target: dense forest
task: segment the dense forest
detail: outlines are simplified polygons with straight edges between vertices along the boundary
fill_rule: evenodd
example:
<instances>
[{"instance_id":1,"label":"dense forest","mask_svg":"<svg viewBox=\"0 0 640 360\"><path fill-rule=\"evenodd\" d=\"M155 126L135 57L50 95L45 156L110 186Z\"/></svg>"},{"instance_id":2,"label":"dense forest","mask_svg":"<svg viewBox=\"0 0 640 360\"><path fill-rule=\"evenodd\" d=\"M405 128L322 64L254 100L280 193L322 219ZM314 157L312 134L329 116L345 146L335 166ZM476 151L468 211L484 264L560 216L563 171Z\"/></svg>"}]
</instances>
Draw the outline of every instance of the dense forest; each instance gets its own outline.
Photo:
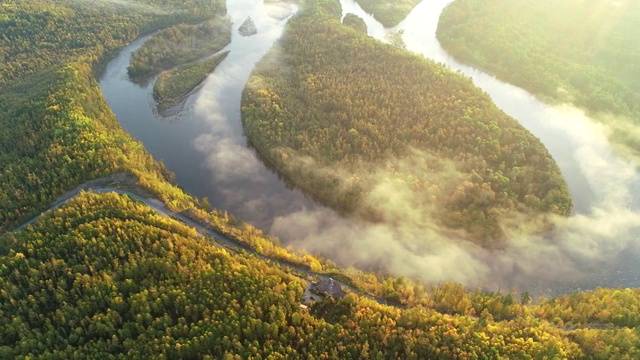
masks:
<instances>
[{"instance_id":1,"label":"dense forest","mask_svg":"<svg viewBox=\"0 0 640 360\"><path fill-rule=\"evenodd\" d=\"M94 74L102 70L102 65L109 55L142 32L174 23L201 21L226 11L223 3L204 0L181 1L173 3L166 1L143 1L126 3L116 6L109 2L98 2L90 6L78 1L44 1L4 2L0 8L0 58L0 146L0 230L7 230L38 213L62 193L88 180L116 173L126 172L134 175L135 183L176 206L189 207L193 205L192 199L166 180L172 178L162 166L155 162L142 146L122 130L101 95Z\"/></svg>"},{"instance_id":2,"label":"dense forest","mask_svg":"<svg viewBox=\"0 0 640 360\"><path fill-rule=\"evenodd\" d=\"M153 92L153 96L157 103L158 109L162 111L170 108L178 104L185 96L202 82L208 74L215 70L218 64L227 57L228 52L224 52L206 60L196 63L183 65L169 71L162 72L159 76L154 85Z\"/></svg>"},{"instance_id":3,"label":"dense forest","mask_svg":"<svg viewBox=\"0 0 640 360\"><path fill-rule=\"evenodd\" d=\"M132 55L128 72L130 78L137 82L143 81L157 74L161 71L183 64L201 59L221 50L231 41L231 23L227 17L217 17L196 25L183 24L172 26L162 30L150 39Z\"/></svg>"},{"instance_id":4,"label":"dense forest","mask_svg":"<svg viewBox=\"0 0 640 360\"><path fill-rule=\"evenodd\" d=\"M640 34L637 30L637 25L640 21L640 1L582 0L545 0L537 1L515 0L456 0L445 9L440 19L437 36L444 48L457 58L488 70L498 77L552 101L570 102L591 112L594 116L611 126L613 139L625 145L636 154L640 156L640 132L636 129L640 123L640 65Z\"/></svg>"},{"instance_id":5,"label":"dense forest","mask_svg":"<svg viewBox=\"0 0 640 360\"><path fill-rule=\"evenodd\" d=\"M109 56L141 33L179 23L197 23L224 13L223 3L209 0L157 0L121 1L32 0L3 2L0 6L0 234L0 359L25 358L67 359L72 358L182 358L263 359L267 358L340 359L506 358L631 359L639 358L640 294L637 289L600 289L532 303L529 295L468 291L460 284L425 285L416 280L338 268L330 261L281 247L276 240L222 210L211 209L207 200L196 200L171 183L171 174L120 128L98 89L96 77ZM81 193L60 208L43 214L35 223L18 232L8 232L48 207L57 196L83 182L97 179L112 187L125 187L149 198L158 198L169 209L220 232L238 244L230 248L124 195ZM327 298L302 310L299 302L309 276L302 272L330 275L359 290L342 299ZM368 293L397 306L383 306L358 294Z\"/></svg>"},{"instance_id":6,"label":"dense forest","mask_svg":"<svg viewBox=\"0 0 640 360\"><path fill-rule=\"evenodd\" d=\"M355 0L366 12L371 14L381 23L386 27L389 28L393 27L399 24L416 5L423 0Z\"/></svg>"},{"instance_id":7,"label":"dense forest","mask_svg":"<svg viewBox=\"0 0 640 360\"><path fill-rule=\"evenodd\" d=\"M600 290L532 305L517 304L510 296L498 297L486 294L484 299L495 304L476 315L460 315L444 301L436 308L421 306L406 309L382 305L351 293L342 299L325 298L304 309L299 306L307 278L250 255L228 251L216 246L212 239L198 237L196 231L166 217L124 195L83 193L59 209L49 213L23 231L0 235L0 358L186 358L243 359L287 358L296 359L401 359L502 358L632 359L638 357L638 316L615 320L639 306L640 293L630 290ZM593 323L587 310L581 318L571 318L577 307L590 308L592 300L608 312ZM460 287L440 288L436 298L458 299L468 295ZM496 320L491 312L495 306L517 308L517 313ZM574 319L569 330L549 320ZM471 304L458 303L458 309L470 308Z\"/></svg>"},{"instance_id":8,"label":"dense forest","mask_svg":"<svg viewBox=\"0 0 640 360\"><path fill-rule=\"evenodd\" d=\"M23 83L19 86L29 86L27 98L23 100L17 95L3 96L0 101L3 116L0 134L0 211L0 228L6 230L45 208L60 194L88 180L126 171L139 177L140 184L165 198L171 197L184 198L180 191L166 182L167 173L141 146L122 131L104 102L89 68L82 64L72 64L42 75L38 82Z\"/></svg>"},{"instance_id":9,"label":"dense forest","mask_svg":"<svg viewBox=\"0 0 640 360\"><path fill-rule=\"evenodd\" d=\"M275 168L296 185L341 212L370 220L402 224L404 217L434 219L440 225L465 231L465 236L489 247L500 245L506 218L519 211L533 217L540 213L567 214L571 208L571 200L565 183L557 166L540 141L514 120L496 108L488 96L473 86L470 80L440 65L368 37L361 32L339 24L340 9L337 1L323 1L291 20L276 49L272 50L258 65L244 92L242 112L246 133L250 141ZM393 192L400 192L407 202L394 205L411 207L412 216L387 208Z\"/></svg>"},{"instance_id":10,"label":"dense forest","mask_svg":"<svg viewBox=\"0 0 640 360\"><path fill-rule=\"evenodd\" d=\"M368 30L368 28L366 24L363 19L354 14L350 13L347 13L343 19L343 24L351 27L366 34L367 34Z\"/></svg>"},{"instance_id":11,"label":"dense forest","mask_svg":"<svg viewBox=\"0 0 640 360\"><path fill-rule=\"evenodd\" d=\"M142 0L123 2L118 6L109 1L95 1L91 7L80 1L70 0L55 1L45 0L31 1L4 1L0 9L0 49L0 86L5 86L9 80L17 79L36 72L80 59L94 63L109 58L105 52L114 51L143 32L177 23L202 21L214 15L227 12L223 1L197 0L174 1L168 0Z\"/></svg>"}]
</instances>

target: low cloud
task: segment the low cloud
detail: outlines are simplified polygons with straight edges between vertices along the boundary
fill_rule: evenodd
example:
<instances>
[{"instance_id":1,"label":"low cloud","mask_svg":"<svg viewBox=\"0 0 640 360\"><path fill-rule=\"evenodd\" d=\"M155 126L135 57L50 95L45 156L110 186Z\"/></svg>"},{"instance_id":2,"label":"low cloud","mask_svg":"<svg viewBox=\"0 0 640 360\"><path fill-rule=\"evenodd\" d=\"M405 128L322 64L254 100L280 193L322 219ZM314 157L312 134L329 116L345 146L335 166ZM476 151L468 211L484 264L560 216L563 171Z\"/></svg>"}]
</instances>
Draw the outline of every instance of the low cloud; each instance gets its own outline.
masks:
<instances>
[{"instance_id":1,"label":"low cloud","mask_svg":"<svg viewBox=\"0 0 640 360\"><path fill-rule=\"evenodd\" d=\"M240 101L243 88L249 77L254 65L266 52L282 30L282 24L279 18L285 14L285 7L277 4L265 5L260 2L252 5L238 3L229 7L229 15L236 27L250 15L255 20L259 33L250 37L241 37L234 31L232 44L225 49L231 51L227 57L209 77L197 95L185 106L194 108L194 121L203 122L197 127L206 129L193 143L194 148L206 156L202 166L210 170L210 178L202 181L207 182L212 194L209 201L217 207L227 209L234 215L262 229L269 229L274 216L293 212L313 204L298 191L287 189L277 176L268 170L256 156L254 150L247 146L247 141L244 136L240 116ZM286 6L290 14L296 10L296 6Z\"/></svg>"},{"instance_id":2,"label":"low cloud","mask_svg":"<svg viewBox=\"0 0 640 360\"><path fill-rule=\"evenodd\" d=\"M243 77L241 64L226 64L224 71L216 71L208 78L208 84L214 84L202 89L195 104L195 112L203 115L204 120L210 125L210 131L199 136L194 142L196 149L207 155L205 166L213 170L212 175L216 181L227 183L249 178L256 182L260 182L260 163L251 149L238 138L238 129L232 125L236 119L229 119L230 114L233 115L239 107L239 99L234 99L234 95L227 97L222 89L229 91L242 91L235 88L238 81L237 77Z\"/></svg>"},{"instance_id":3,"label":"low cloud","mask_svg":"<svg viewBox=\"0 0 640 360\"><path fill-rule=\"evenodd\" d=\"M630 254L637 254L640 237L640 213L637 201L639 194L633 190L640 182L637 166L611 152L603 125L592 122L581 111L561 105L553 110L563 113L565 122L555 124L574 136L569 140L576 143L574 157L579 169L586 178L595 195L587 211L568 217L554 217L552 221L555 228L552 233L541 235L530 232L536 227L535 220L519 214L506 221L514 225L505 228L509 242L505 249L489 251L463 240L454 232L441 228L432 220L434 207L416 202L416 194L408 182L392 180L386 170L376 170L379 180L368 199L371 203L380 204L387 217L395 220L390 224L371 224L345 219L326 209L304 210L277 217L270 232L287 240L294 246L327 256L346 266L353 266L375 270L383 269L395 274L419 278L428 282L455 281L470 286L508 289L512 287L547 294L597 286L636 286L640 283L638 267ZM456 173L450 164L442 163L433 183L450 185L441 191L449 191L466 177ZM423 154L417 152L407 159L395 162L396 171L415 169ZM418 167L416 173L425 172L431 177L435 173Z\"/></svg>"}]
</instances>

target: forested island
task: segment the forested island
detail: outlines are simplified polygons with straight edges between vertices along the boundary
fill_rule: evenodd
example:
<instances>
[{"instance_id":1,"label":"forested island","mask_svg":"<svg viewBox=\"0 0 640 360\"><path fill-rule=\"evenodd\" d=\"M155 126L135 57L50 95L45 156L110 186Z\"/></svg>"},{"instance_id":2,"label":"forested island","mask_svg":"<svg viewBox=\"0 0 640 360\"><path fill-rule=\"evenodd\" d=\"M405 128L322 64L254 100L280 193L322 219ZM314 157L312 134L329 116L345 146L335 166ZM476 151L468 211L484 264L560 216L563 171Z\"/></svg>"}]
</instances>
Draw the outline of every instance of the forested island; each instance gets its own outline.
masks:
<instances>
[{"instance_id":1,"label":"forested island","mask_svg":"<svg viewBox=\"0 0 640 360\"><path fill-rule=\"evenodd\" d=\"M275 168L294 184L342 213L374 221L402 224L408 214L387 206L396 194L404 199L412 214L422 219L433 219L439 225L464 231L466 237L488 247L500 246L507 219L518 211L533 219L540 214L567 215L571 208L571 199L559 169L539 140L496 107L488 96L473 86L470 80L435 63L373 39L339 23L340 11L337 1L321 1L322 5L304 11L290 22L276 49L270 52L258 65L245 90L242 111L246 134L253 145Z\"/></svg>"},{"instance_id":2,"label":"forested island","mask_svg":"<svg viewBox=\"0 0 640 360\"><path fill-rule=\"evenodd\" d=\"M153 96L157 103L157 106L160 111L166 110L176 105L205 79L208 74L214 71L218 64L226 58L229 52L224 52L206 60L196 63L183 65L169 71L162 72L158 77L154 85L153 92Z\"/></svg>"},{"instance_id":3,"label":"forested island","mask_svg":"<svg viewBox=\"0 0 640 360\"><path fill-rule=\"evenodd\" d=\"M132 55L128 72L131 79L137 82L143 81L167 69L201 59L219 51L231 41L231 24L228 18L219 16L199 24L193 25L183 24L172 26L162 30L148 41Z\"/></svg>"},{"instance_id":4,"label":"forested island","mask_svg":"<svg viewBox=\"0 0 640 360\"><path fill-rule=\"evenodd\" d=\"M640 155L640 134L637 130L640 120L640 69L640 34L637 30L637 25L640 21L640 2L600 0L589 1L577 0L545 0L537 1L515 0L455 0L443 12L438 25L437 36L444 48L457 58L490 71L499 78L521 87L552 102L570 102L585 109L612 128L612 139L623 144L636 155Z\"/></svg>"},{"instance_id":5,"label":"forested island","mask_svg":"<svg viewBox=\"0 0 640 360\"><path fill-rule=\"evenodd\" d=\"M173 25L198 23L225 13L224 2L207 0L162 0L118 1L35 0L2 2L0 11L0 225L0 358L98 358L160 358L263 359L267 358L336 359L511 358L638 359L640 294L637 289L600 289L532 303L529 294L468 291L459 284L426 285L411 279L337 268L332 262L301 252L287 250L255 228L223 210L212 210L207 201L195 199L175 185L169 172L120 127L99 90L96 78L111 55L140 34ZM35 223L17 232L11 230L48 208L61 194L91 180L94 185L124 188L228 236L239 246L223 249L221 243L125 195L82 193L57 209L45 212ZM310 272L332 276L360 290L341 299L327 298L302 309L300 299ZM394 306L381 305L357 293L365 292L390 301ZM337 21L325 19L327 29L341 29ZM352 37L344 49L358 45L362 38ZM465 91L449 102L464 101Z\"/></svg>"}]
</instances>

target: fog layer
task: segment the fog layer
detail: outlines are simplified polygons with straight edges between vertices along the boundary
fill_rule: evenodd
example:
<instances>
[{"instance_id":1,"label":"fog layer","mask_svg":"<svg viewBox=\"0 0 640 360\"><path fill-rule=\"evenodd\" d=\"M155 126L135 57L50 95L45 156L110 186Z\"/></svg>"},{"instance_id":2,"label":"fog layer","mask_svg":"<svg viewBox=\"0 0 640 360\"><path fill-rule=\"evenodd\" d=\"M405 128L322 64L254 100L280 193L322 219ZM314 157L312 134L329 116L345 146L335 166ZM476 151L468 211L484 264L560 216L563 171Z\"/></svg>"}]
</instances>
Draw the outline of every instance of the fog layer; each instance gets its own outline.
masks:
<instances>
[{"instance_id":1,"label":"fog layer","mask_svg":"<svg viewBox=\"0 0 640 360\"><path fill-rule=\"evenodd\" d=\"M552 234L533 235L528 231L534 220L515 215L510 219L508 246L501 251L489 251L460 240L458 234L438 227L431 219L435 204L417 203L410 187L401 181L390 180L385 166L371 169L371 176L379 180L367 202L382 204L387 216L395 220L392 225L363 223L343 218L326 208L279 202L279 194L264 188L258 196L249 197L231 184L241 181L258 188L263 184L263 170L252 151L237 139L242 133L238 123L228 121L229 112L239 111L239 99L227 99L226 84L244 85L248 76L246 59L218 71L211 76L195 104L196 113L208 121L212 130L200 136L194 144L208 156L206 164L211 170L213 181L229 185L226 197L243 204L247 219L273 217L265 212L276 204L281 207L268 230L294 246L324 255L344 265L388 270L394 274L420 278L428 282L456 281L470 286L509 287L545 292L552 287L555 292L598 286L639 286L638 271L634 258L638 253L637 237L640 232L640 203L638 195L640 180L637 165L616 155L605 135L610 129L595 122L570 105L550 106L543 104L525 92L472 68L458 64L443 51L435 39L437 16L448 1L424 1L393 31L404 30L403 39L408 49L421 53L473 78L475 84L489 93L499 107L518 120L543 141L561 167L570 187L577 211L572 217L552 219L556 229ZM383 37L387 33L350 0L342 0L345 12L353 12L365 18L373 35ZM430 154L414 153L412 157L393 160L400 166L429 163ZM440 173L453 187L461 178L460 174L446 171ZM260 14L242 13L241 7L236 7L240 20L249 15L256 20L260 31ZM257 61L261 54L246 58ZM233 51L225 62L233 61ZM269 21L279 21L277 17L268 17Z\"/></svg>"}]
</instances>

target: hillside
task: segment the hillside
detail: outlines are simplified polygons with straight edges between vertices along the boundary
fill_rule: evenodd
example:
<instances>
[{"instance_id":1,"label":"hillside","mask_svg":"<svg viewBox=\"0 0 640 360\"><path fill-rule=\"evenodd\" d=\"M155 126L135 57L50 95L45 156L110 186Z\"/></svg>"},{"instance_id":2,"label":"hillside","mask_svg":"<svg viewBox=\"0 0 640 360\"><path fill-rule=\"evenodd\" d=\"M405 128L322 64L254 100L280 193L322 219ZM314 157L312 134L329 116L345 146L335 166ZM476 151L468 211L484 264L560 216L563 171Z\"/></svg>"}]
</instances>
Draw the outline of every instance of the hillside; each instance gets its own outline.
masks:
<instances>
[{"instance_id":1,"label":"hillside","mask_svg":"<svg viewBox=\"0 0 640 360\"><path fill-rule=\"evenodd\" d=\"M191 207L194 201L166 180L172 177L160 164L156 163L142 147L120 128L99 90L95 77L109 55L144 31L184 21L200 21L226 9L218 2L196 0L171 3L167 1L142 1L116 5L110 2L97 2L90 7L74 0L56 1L4 2L0 8L0 26L3 35L0 39L0 159L0 230L7 230L38 213L62 193L88 180L124 171L133 174L138 183L164 200L171 199L176 206Z\"/></svg>"},{"instance_id":2,"label":"hillside","mask_svg":"<svg viewBox=\"0 0 640 360\"><path fill-rule=\"evenodd\" d=\"M487 70L499 78L512 83L552 102L570 102L586 110L593 116L612 128L611 138L622 144L635 155L640 155L640 86L637 80L640 76L640 33L636 28L640 18L640 3L636 1L582 0L542 1L508 0L456 0L445 9L438 25L437 36L443 47L456 58Z\"/></svg>"},{"instance_id":3,"label":"hillside","mask_svg":"<svg viewBox=\"0 0 640 360\"><path fill-rule=\"evenodd\" d=\"M421 0L355 0L367 13L373 14L374 17L387 28L393 27L399 24L416 5L420 3Z\"/></svg>"},{"instance_id":4,"label":"hillside","mask_svg":"<svg viewBox=\"0 0 640 360\"><path fill-rule=\"evenodd\" d=\"M80 59L85 62L94 65L108 58L108 53L117 49L143 32L183 22L202 21L214 15L226 12L223 1L190 0L183 1L161 0L139 0L124 2L114 6L114 2L103 0L96 1L90 6L85 6L82 1L68 0L55 1L45 0L3 2L0 8L0 27L4 36L0 38L0 89L13 80Z\"/></svg>"},{"instance_id":5,"label":"hillside","mask_svg":"<svg viewBox=\"0 0 640 360\"><path fill-rule=\"evenodd\" d=\"M123 195L83 193L19 233L0 235L0 357L95 358L234 358L343 359L368 358L540 358L630 358L637 355L638 333L623 326L638 326L638 319L606 329L588 328L567 332L532 314L538 307L519 305L517 317L496 321L487 309L480 316L450 315L425 307L406 309L384 306L351 294L340 300L329 298L316 302L307 310L299 306L306 283L299 275L254 257L221 249L208 239L198 238L196 231L157 213ZM566 304L560 299L540 311L562 312ZM625 291L624 302L638 304L638 292ZM615 305L620 292L603 291L614 296L606 305ZM509 296L494 305L506 306L514 303ZM457 297L456 292L443 290L441 295ZM588 303L572 302L573 307ZM440 306L443 312L454 310ZM600 348L601 340L608 345Z\"/></svg>"},{"instance_id":6,"label":"hillside","mask_svg":"<svg viewBox=\"0 0 640 360\"><path fill-rule=\"evenodd\" d=\"M430 218L438 226L464 231L463 236L489 247L500 246L508 219L518 213L534 218L541 214L569 214L571 202L566 185L556 164L538 139L496 107L488 96L474 86L470 80L433 62L377 41L360 32L340 24L336 1L323 1L291 20L278 46L259 63L244 92L242 112L246 133L251 143L277 170L298 187L342 213L377 222L403 224L407 218L427 222Z\"/></svg>"}]
</instances>

